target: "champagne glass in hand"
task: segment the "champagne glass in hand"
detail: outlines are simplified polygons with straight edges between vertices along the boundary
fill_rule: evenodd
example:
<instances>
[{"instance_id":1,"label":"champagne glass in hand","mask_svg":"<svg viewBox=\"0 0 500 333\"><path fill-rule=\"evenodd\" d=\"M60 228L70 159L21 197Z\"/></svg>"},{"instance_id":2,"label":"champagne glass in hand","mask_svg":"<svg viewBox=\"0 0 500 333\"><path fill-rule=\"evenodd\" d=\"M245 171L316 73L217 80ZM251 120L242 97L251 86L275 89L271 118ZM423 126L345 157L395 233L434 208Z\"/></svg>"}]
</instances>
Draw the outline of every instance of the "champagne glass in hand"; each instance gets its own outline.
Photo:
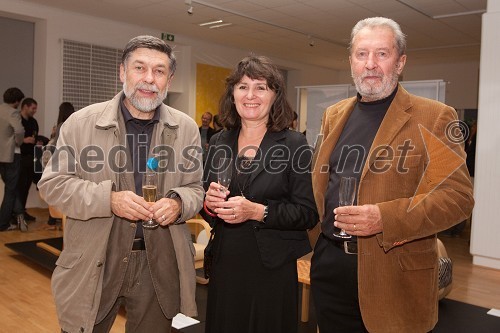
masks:
<instances>
[{"instance_id":1,"label":"champagne glass in hand","mask_svg":"<svg viewBox=\"0 0 500 333\"><path fill-rule=\"evenodd\" d=\"M356 193L356 178L352 177L342 177L340 182L339 191L339 206L349 206L353 205ZM344 229L341 229L340 232L334 232L333 234L335 237L347 239L351 238L352 236L346 233Z\"/></svg>"},{"instance_id":2,"label":"champagne glass in hand","mask_svg":"<svg viewBox=\"0 0 500 333\"><path fill-rule=\"evenodd\" d=\"M143 198L148 202L156 202L157 197L158 179L158 174L154 171L148 168L147 172L143 174L143 178L142 187ZM158 227L159 223L152 218L149 219L142 222L143 228L148 229L154 229Z\"/></svg>"},{"instance_id":3,"label":"champagne glass in hand","mask_svg":"<svg viewBox=\"0 0 500 333\"><path fill-rule=\"evenodd\" d=\"M221 186L220 191L224 192L225 193L229 186L231 181L232 175L232 158L221 158L219 161L218 172L217 177L218 175L218 182Z\"/></svg>"}]
</instances>

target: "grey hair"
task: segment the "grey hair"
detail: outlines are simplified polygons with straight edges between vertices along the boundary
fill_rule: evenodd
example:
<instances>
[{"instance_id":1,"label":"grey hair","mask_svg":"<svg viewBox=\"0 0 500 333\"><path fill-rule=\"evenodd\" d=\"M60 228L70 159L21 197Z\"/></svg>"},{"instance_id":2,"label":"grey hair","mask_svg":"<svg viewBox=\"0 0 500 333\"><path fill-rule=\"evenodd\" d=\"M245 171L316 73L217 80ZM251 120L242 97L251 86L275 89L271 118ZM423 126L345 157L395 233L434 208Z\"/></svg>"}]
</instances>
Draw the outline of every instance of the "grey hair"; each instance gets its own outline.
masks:
<instances>
[{"instance_id":1,"label":"grey hair","mask_svg":"<svg viewBox=\"0 0 500 333\"><path fill-rule=\"evenodd\" d=\"M122 58L122 63L125 67L126 62L130 56L132 52L139 48L146 48L158 51L164 53L168 56L170 61L169 68L170 73L168 77L172 77L174 75L176 68L176 59L172 49L166 42L159 38L152 36L145 35L141 35L133 38L129 41L123 51Z\"/></svg>"},{"instance_id":2,"label":"grey hair","mask_svg":"<svg viewBox=\"0 0 500 333\"><path fill-rule=\"evenodd\" d=\"M394 34L395 38L395 43L400 57L406 53L406 35L403 33L399 24L393 20L388 18L382 17L371 17L359 21L353 28L351 34L351 39L349 45L349 52L351 52L354 40L357 34L363 29L367 27L371 29L379 27L386 27L392 30Z\"/></svg>"}]
</instances>

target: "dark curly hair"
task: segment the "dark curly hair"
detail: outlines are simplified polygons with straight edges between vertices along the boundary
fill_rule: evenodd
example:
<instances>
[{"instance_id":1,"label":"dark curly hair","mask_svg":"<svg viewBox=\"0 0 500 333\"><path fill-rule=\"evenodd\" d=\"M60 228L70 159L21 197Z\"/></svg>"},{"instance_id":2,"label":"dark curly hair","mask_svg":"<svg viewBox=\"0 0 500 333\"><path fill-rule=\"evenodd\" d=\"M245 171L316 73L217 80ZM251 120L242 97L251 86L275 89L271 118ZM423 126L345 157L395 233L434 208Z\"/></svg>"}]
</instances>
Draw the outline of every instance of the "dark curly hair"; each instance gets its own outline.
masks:
<instances>
[{"instance_id":1,"label":"dark curly hair","mask_svg":"<svg viewBox=\"0 0 500 333\"><path fill-rule=\"evenodd\" d=\"M233 94L234 86L240 82L245 75L254 80L266 80L268 87L277 95L271 108L267 125L268 130L275 132L288 128L293 119L294 113L286 98L285 82L283 76L277 67L272 63L270 59L264 56L260 56L250 55L239 62L235 69L226 80L226 89L220 100L220 104L219 119L223 126L229 129L241 127L241 119L235 107Z\"/></svg>"},{"instance_id":2,"label":"dark curly hair","mask_svg":"<svg viewBox=\"0 0 500 333\"><path fill-rule=\"evenodd\" d=\"M23 92L18 88L14 87L8 89L4 92L3 99L4 103L10 104L19 103L22 101L25 96Z\"/></svg>"}]
</instances>

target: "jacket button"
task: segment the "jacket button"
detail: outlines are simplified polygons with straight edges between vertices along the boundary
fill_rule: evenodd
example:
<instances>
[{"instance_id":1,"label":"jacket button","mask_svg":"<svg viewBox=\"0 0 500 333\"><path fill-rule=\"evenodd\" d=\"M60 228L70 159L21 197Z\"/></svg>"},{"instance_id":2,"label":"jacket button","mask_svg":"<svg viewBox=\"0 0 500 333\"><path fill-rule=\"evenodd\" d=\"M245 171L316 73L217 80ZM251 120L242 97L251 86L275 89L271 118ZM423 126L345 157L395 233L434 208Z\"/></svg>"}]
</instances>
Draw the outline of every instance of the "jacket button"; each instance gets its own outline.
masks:
<instances>
[{"instance_id":1,"label":"jacket button","mask_svg":"<svg viewBox=\"0 0 500 333\"><path fill-rule=\"evenodd\" d=\"M128 262L128 258L126 257L122 259L122 262L127 263Z\"/></svg>"},{"instance_id":2,"label":"jacket button","mask_svg":"<svg viewBox=\"0 0 500 333\"><path fill-rule=\"evenodd\" d=\"M97 262L97 267L102 267L103 265L104 264L100 261Z\"/></svg>"}]
</instances>

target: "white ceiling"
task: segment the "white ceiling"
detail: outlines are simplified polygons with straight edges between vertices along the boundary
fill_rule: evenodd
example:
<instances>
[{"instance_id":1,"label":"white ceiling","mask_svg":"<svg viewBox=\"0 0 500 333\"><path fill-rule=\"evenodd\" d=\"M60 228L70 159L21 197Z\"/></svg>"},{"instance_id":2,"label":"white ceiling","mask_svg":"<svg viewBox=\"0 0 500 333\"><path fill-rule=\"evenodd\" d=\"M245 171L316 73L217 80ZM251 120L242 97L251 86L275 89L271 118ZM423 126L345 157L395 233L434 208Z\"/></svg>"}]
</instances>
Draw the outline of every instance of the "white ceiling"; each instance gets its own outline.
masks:
<instances>
[{"instance_id":1,"label":"white ceiling","mask_svg":"<svg viewBox=\"0 0 500 333\"><path fill-rule=\"evenodd\" d=\"M487 0L202 0L192 0L193 14L188 16L187 10L189 6L182 0L27 0L35 3L153 28L176 35L175 43L183 44L182 36L206 40L274 57L336 69L348 69L346 49L352 27L358 20L373 16L385 16L397 20L408 37L408 56L412 63L432 63L460 61L479 61L481 34L481 11L485 11ZM197 24L219 18L234 25L217 29L208 29ZM315 46L309 46L312 39Z\"/></svg>"}]
</instances>

